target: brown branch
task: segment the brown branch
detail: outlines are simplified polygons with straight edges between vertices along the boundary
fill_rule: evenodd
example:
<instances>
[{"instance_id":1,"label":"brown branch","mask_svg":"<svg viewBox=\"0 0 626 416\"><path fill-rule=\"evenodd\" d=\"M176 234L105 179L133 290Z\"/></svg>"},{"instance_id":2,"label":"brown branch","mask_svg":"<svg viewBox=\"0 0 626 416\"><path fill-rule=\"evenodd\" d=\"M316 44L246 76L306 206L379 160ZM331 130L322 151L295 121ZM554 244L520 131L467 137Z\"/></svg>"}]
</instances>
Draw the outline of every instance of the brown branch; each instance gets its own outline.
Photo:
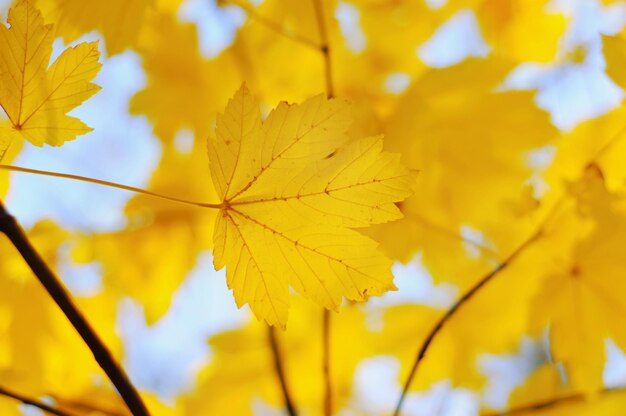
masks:
<instances>
[{"instance_id":1,"label":"brown branch","mask_svg":"<svg viewBox=\"0 0 626 416\"><path fill-rule=\"evenodd\" d=\"M0 386L0 395L8 397L14 399L23 403L24 404L36 407L43 411L53 415L60 416L77 416L76 414L56 408L45 403L41 401L10 390L4 387Z\"/></svg>"},{"instance_id":2,"label":"brown branch","mask_svg":"<svg viewBox=\"0 0 626 416\"><path fill-rule=\"evenodd\" d=\"M489 413L482 413L482 416L510 416L515 415L552 408L564 404L584 401L589 397L581 393L572 393L574 394L565 395L536 402L524 405L501 412ZM622 388L606 388L599 391L596 394L600 396L615 393L622 393L626 392L625 388L621 387Z\"/></svg>"},{"instance_id":3,"label":"brown branch","mask_svg":"<svg viewBox=\"0 0 626 416\"><path fill-rule=\"evenodd\" d=\"M327 97L331 99L334 95L334 89L332 75L332 69L330 53L330 46L328 33L322 0L313 0L316 17L321 43L320 49L323 55L324 61Z\"/></svg>"},{"instance_id":4,"label":"brown branch","mask_svg":"<svg viewBox=\"0 0 626 416\"><path fill-rule=\"evenodd\" d=\"M412 382L417 372L419 366L434 339L448 321L454 316L461 306L471 299L477 292L502 271L506 269L515 259L544 234L544 230L547 224L558 211L565 200L562 198L557 201L536 231L529 237L495 268L484 276L473 286L450 308L446 312L433 327L419 349L409 374L404 384L403 389L393 414L398 416Z\"/></svg>"},{"instance_id":5,"label":"brown branch","mask_svg":"<svg viewBox=\"0 0 626 416\"><path fill-rule=\"evenodd\" d=\"M226 0L222 3L232 5L238 7L247 13L249 17L267 28L288 39L313 49L319 50L322 48L317 43L299 34L288 31L280 24L260 14L252 7L244 2L237 0Z\"/></svg>"},{"instance_id":6,"label":"brown branch","mask_svg":"<svg viewBox=\"0 0 626 416\"><path fill-rule=\"evenodd\" d=\"M402 392L394 412L394 416L398 416L406 396L419 366L436 335L438 334L447 322L459 309L464 304L470 299L485 285L497 275L511 264L522 252L542 235L542 229L535 233L510 254L505 260L494 269L482 278L473 286L459 299L455 303L439 320L431 330L419 349L416 357L403 388Z\"/></svg>"},{"instance_id":7,"label":"brown branch","mask_svg":"<svg viewBox=\"0 0 626 416\"><path fill-rule=\"evenodd\" d=\"M324 402L323 406L324 412L324 416L332 416L332 388L330 358L330 324L331 318L329 310L325 309L323 311L322 336L322 367L324 386ZM332 70L330 54L330 46L323 5L321 0L313 0L313 4L320 38L322 43L320 48L324 61L325 72L326 92L327 98L332 98L334 95L334 89L332 77Z\"/></svg>"},{"instance_id":8,"label":"brown branch","mask_svg":"<svg viewBox=\"0 0 626 416\"><path fill-rule=\"evenodd\" d=\"M275 328L271 326L268 326L268 336L273 358L275 370L279 381L286 409L290 416L296 416L297 412L293 403L288 387L285 375L282 361L282 357L276 336Z\"/></svg>"},{"instance_id":9,"label":"brown branch","mask_svg":"<svg viewBox=\"0 0 626 416\"><path fill-rule=\"evenodd\" d=\"M58 278L44 261L31 244L26 234L13 216L9 214L0 201L0 231L6 235L24 259L35 275L90 349L95 359L117 389L129 409L134 416L148 416L149 412L138 393L119 364L115 361L114 357L77 307L73 302L69 293Z\"/></svg>"},{"instance_id":10,"label":"brown branch","mask_svg":"<svg viewBox=\"0 0 626 416\"><path fill-rule=\"evenodd\" d=\"M412 211L403 211L403 214L419 223L424 227L429 229L441 235L453 240L459 241L472 246L478 250L487 254L495 261L500 261L500 255L493 249L481 243L465 237L460 234L434 222L433 222L417 213Z\"/></svg>"},{"instance_id":11,"label":"brown branch","mask_svg":"<svg viewBox=\"0 0 626 416\"><path fill-rule=\"evenodd\" d=\"M332 385L331 378L330 355L330 326L331 318L329 309L324 309L323 311L322 334L322 355L323 369L324 389L325 393L324 400L324 416L332 416Z\"/></svg>"}]
</instances>

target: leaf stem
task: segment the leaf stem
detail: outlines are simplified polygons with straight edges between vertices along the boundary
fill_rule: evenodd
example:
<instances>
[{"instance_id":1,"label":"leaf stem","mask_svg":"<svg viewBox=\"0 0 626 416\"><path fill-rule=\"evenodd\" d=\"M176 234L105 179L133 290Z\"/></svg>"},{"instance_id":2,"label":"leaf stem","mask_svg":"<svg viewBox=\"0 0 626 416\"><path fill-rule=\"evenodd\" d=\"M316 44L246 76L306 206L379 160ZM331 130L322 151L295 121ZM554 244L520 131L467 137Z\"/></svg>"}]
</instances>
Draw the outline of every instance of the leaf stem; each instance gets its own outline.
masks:
<instances>
[{"instance_id":1,"label":"leaf stem","mask_svg":"<svg viewBox=\"0 0 626 416\"><path fill-rule=\"evenodd\" d=\"M205 208L218 209L224 207L220 204L205 203L179 198L161 194L140 188L103 180L82 176L56 172L39 170L17 166L0 164L0 170L5 170L59 178L68 179L76 181L86 182L108 187L120 189L157 198L179 203L189 205Z\"/></svg>"},{"instance_id":2,"label":"leaf stem","mask_svg":"<svg viewBox=\"0 0 626 416\"><path fill-rule=\"evenodd\" d=\"M26 234L15 218L5 208L0 201L0 232L4 233L19 252L40 282L62 311L94 355L95 359L117 389L129 409L134 416L150 416L140 396L122 368L115 360L113 356L82 313L73 302L69 293L58 278L44 261L30 242Z\"/></svg>"},{"instance_id":3,"label":"leaf stem","mask_svg":"<svg viewBox=\"0 0 626 416\"><path fill-rule=\"evenodd\" d=\"M44 402L34 398L32 398L8 389L0 385L0 395L8 397L14 399L23 403L27 405L33 406L43 411L53 415L60 416L77 416L76 414L72 413L56 408L45 403Z\"/></svg>"},{"instance_id":4,"label":"leaf stem","mask_svg":"<svg viewBox=\"0 0 626 416\"><path fill-rule=\"evenodd\" d=\"M552 208L541 224L535 232L523 242L496 267L484 276L467 291L462 297L457 300L435 324L419 348L408 376L403 386L403 389L393 414L395 416L399 416L403 404L411 384L415 377L419 366L426 354L432 342L450 319L457 313L461 306L470 300L483 287L501 272L510 266L514 261L518 257L529 247L544 235L546 225L552 218L562 205L564 199L560 199Z\"/></svg>"},{"instance_id":5,"label":"leaf stem","mask_svg":"<svg viewBox=\"0 0 626 416\"><path fill-rule=\"evenodd\" d=\"M284 371L281 352L279 347L275 328L271 326L268 326L268 337L271 349L275 369L280 385L286 409L290 416L297 416L297 412L290 394L287 383Z\"/></svg>"}]
</instances>

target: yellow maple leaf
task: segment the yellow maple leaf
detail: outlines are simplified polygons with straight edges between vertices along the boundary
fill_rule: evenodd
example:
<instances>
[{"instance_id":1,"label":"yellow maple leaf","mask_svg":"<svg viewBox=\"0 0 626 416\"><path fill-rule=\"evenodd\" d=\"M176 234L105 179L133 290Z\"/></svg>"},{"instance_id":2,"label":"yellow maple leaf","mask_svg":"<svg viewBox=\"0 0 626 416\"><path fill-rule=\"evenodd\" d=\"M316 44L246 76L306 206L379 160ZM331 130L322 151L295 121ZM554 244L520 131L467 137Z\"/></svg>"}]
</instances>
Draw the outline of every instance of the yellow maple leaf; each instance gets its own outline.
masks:
<instances>
[{"instance_id":1,"label":"yellow maple leaf","mask_svg":"<svg viewBox=\"0 0 626 416\"><path fill-rule=\"evenodd\" d=\"M530 151L550 143L557 132L550 122L548 115L534 105L532 91L498 91L499 86L515 65L508 60L493 56L483 59L470 59L452 67L427 71L404 93L394 112L385 122L385 145L387 150L401 153L407 166L421 169L424 173L417 185L416 195L406 200L401 207L405 217L402 221L373 228L374 235L391 257L408 262L416 252L423 251L424 263L436 280L454 281L466 286L468 276L480 276L492 268L492 261L515 248L535 226L533 220L541 216L524 215L523 207L530 204L526 181L533 171L523 156ZM479 231L484 238L465 238L460 234L464 226ZM500 112L501 108L509 108L510 112ZM478 255L469 254L468 246Z\"/></svg>"},{"instance_id":2,"label":"yellow maple leaf","mask_svg":"<svg viewBox=\"0 0 626 416\"><path fill-rule=\"evenodd\" d=\"M527 0L523 1L513 0L471 0L475 5L478 19L488 42L511 58L521 61L551 62L554 58L558 49L558 43L567 26L567 21L564 15L551 11L548 7L549 2L545 0ZM530 26L533 30L529 31Z\"/></svg>"},{"instance_id":3,"label":"yellow maple leaf","mask_svg":"<svg viewBox=\"0 0 626 416\"><path fill-rule=\"evenodd\" d=\"M592 393L602 388L602 377L605 364L605 341L610 336L622 349L626 344L622 315L623 305L623 249L626 221L623 208L623 200L618 196L607 191L600 169L592 164L583 177L572 185L570 191L577 202L571 215L575 221L565 224L574 237L569 239L573 245L570 254L555 258L554 262L560 265L559 270L544 274L542 281L542 286L536 297L531 314L531 328L541 332L547 323L550 327L551 350L554 360L564 363L571 387Z\"/></svg>"},{"instance_id":4,"label":"yellow maple leaf","mask_svg":"<svg viewBox=\"0 0 626 416\"><path fill-rule=\"evenodd\" d=\"M107 52L111 55L121 53L127 48L135 46L140 33L144 26L142 23L146 17L155 7L155 0L49 0L41 3L42 10L47 19L57 22L55 26L55 35L60 36L68 43L76 40L85 33L96 30L104 36ZM178 1L171 1L171 3L178 3Z\"/></svg>"},{"instance_id":5,"label":"yellow maple leaf","mask_svg":"<svg viewBox=\"0 0 626 416\"><path fill-rule=\"evenodd\" d=\"M626 63L626 48L624 36L624 31L620 34L615 36L603 36L603 49L606 62L606 73L610 76L613 81L623 88L626 86L626 77L623 69Z\"/></svg>"},{"instance_id":6,"label":"yellow maple leaf","mask_svg":"<svg viewBox=\"0 0 626 416\"><path fill-rule=\"evenodd\" d=\"M45 25L40 12L34 8L29 0L22 0L10 9L8 17L9 28L0 24L0 105L8 117L14 130L35 145L41 146L45 143L58 146L92 130L80 120L65 114L74 108L97 92L101 88L91 82L101 67L97 42L83 43L65 50L48 69L53 39L52 25Z\"/></svg>"},{"instance_id":7,"label":"yellow maple leaf","mask_svg":"<svg viewBox=\"0 0 626 416\"><path fill-rule=\"evenodd\" d=\"M212 119L236 87L241 83L238 70L232 53L224 53L209 61L201 56L198 43L198 34L193 24L176 22L175 16L163 13L156 13L147 20L138 48L147 77L146 87L133 97L130 104L130 113L135 114L144 114L149 117L154 127L155 134L167 142L173 140L176 132L183 128L193 129L198 137L206 137L209 133L207 120Z\"/></svg>"},{"instance_id":8,"label":"yellow maple leaf","mask_svg":"<svg viewBox=\"0 0 626 416\"><path fill-rule=\"evenodd\" d=\"M344 102L317 96L299 105L279 104L262 123L257 102L243 85L217 120L216 137L209 139L209 154L212 177L221 201L214 237L216 270L226 266L228 286L233 290L238 307L248 303L257 317L285 328L289 299L289 286L326 308L337 310L343 297L352 300L362 300L394 289L390 267L391 261L377 251L375 242L351 229L401 218L401 213L394 204L410 195L415 175L400 165L398 155L382 152L382 139L375 137L351 141L346 133L351 123L349 108Z\"/></svg>"}]
</instances>

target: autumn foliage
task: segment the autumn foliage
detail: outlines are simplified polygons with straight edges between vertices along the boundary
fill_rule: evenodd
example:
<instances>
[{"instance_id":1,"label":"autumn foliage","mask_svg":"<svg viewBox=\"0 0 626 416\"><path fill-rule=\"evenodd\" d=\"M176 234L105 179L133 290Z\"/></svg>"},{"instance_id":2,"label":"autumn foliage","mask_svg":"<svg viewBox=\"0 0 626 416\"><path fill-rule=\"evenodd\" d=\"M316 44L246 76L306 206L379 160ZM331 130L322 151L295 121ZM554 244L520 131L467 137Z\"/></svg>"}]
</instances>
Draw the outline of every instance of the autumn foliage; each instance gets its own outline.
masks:
<instances>
[{"instance_id":1,"label":"autumn foliage","mask_svg":"<svg viewBox=\"0 0 626 416\"><path fill-rule=\"evenodd\" d=\"M35 410L58 415L479 415L620 415L626 413L626 374L618 368L626 346L626 109L621 103L626 82L625 4L616 1L478 0L221 0L18 0L8 3L0 30L0 355L0 415L22 415ZM195 273L229 289L224 303L208 292L200 310L174 325L190 332L211 321L212 328L194 336L210 347L192 369L175 368L175 359L156 370L129 352L143 336L128 330L128 304L136 305L147 333L170 321L185 298L185 287ZM116 226L91 227L39 216L33 224L24 223L32 204L15 203L20 193L41 204L29 188L15 186L23 176L35 178L55 191L50 205L66 202L66 219L95 208L111 192L127 195ZM132 130L130 120L145 120L156 158L141 180L117 180L129 167L99 152L111 131ZM118 107L129 124L90 127L81 110L132 76L121 72L111 79L109 69L124 59L135 64L143 77ZM52 159L71 150L91 159L79 161L85 172L54 171L21 161L38 152ZM214 30L231 30L229 39L208 53L199 10L212 10ZM76 181L94 189L99 198L84 198L63 186ZM165 389L167 370L186 375L190 382ZM130 134L121 152L133 161L141 158ZM602 87L578 96L571 91L592 85L590 72ZM184 352L186 339L173 332L169 341ZM85 284L89 267L95 267L98 284ZM106 119L106 110L91 109L93 120Z\"/></svg>"}]
</instances>

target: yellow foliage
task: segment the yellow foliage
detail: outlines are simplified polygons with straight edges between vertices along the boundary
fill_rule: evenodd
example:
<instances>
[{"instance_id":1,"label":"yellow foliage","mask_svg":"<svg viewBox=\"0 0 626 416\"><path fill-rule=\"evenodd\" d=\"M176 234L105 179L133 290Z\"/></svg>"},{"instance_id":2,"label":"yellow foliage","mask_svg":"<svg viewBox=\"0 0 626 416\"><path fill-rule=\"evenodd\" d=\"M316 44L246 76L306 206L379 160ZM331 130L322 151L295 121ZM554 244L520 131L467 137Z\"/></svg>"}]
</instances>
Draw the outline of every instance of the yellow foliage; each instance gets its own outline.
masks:
<instances>
[{"instance_id":1,"label":"yellow foliage","mask_svg":"<svg viewBox=\"0 0 626 416\"><path fill-rule=\"evenodd\" d=\"M155 0L44 0L39 0L45 16L56 22L55 29L55 35L63 38L66 43L75 42L82 34L96 30L105 37L106 49L110 55L118 54L128 48L135 46L143 26L137 23L143 20L155 6Z\"/></svg>"},{"instance_id":2,"label":"yellow foliage","mask_svg":"<svg viewBox=\"0 0 626 416\"><path fill-rule=\"evenodd\" d=\"M350 229L401 218L401 214L394 204L410 195L415 175L399 165L399 156L381 152L382 140L376 137L352 141L346 133L351 121L345 103L317 96L299 105L279 104L262 123L257 102L243 85L227 105L225 113L217 120L216 137L209 139L209 154L212 177L221 202L214 237L216 270L226 266L228 286L233 290L238 306L248 303L255 314L270 324L285 327L289 302L288 286L326 308L338 310L342 297L351 300L364 300L393 289L390 261L377 251L375 242Z\"/></svg>"},{"instance_id":3,"label":"yellow foliage","mask_svg":"<svg viewBox=\"0 0 626 416\"><path fill-rule=\"evenodd\" d=\"M201 57L198 47L197 32L192 24L179 24L168 14L155 14L148 20L138 48L143 56L143 64L148 76L148 82L146 88L135 95L130 104L130 113L147 115L152 121L156 134L165 141L171 141L180 129L187 128L195 131L197 137L206 138L210 129L210 121L241 81L237 75L238 71L232 54L224 53L211 60L207 60Z\"/></svg>"},{"instance_id":4,"label":"yellow foliage","mask_svg":"<svg viewBox=\"0 0 626 416\"><path fill-rule=\"evenodd\" d=\"M50 394L72 396L92 387L92 379L102 377L100 369L78 335L58 309L17 252L6 239L1 238L0 265L4 277L0 282L0 355L0 378L4 386L33 396ZM81 307L88 318L113 351L119 352L120 344L112 324L115 314L115 305L110 297L105 294L79 300ZM58 247L67 237L67 233L51 222L43 222L36 225L29 233L32 242L50 265L55 266L58 260ZM111 389L105 384L100 389Z\"/></svg>"},{"instance_id":5,"label":"yellow foliage","mask_svg":"<svg viewBox=\"0 0 626 416\"><path fill-rule=\"evenodd\" d=\"M540 293L535 300L531 316L535 327L550 324L551 348L555 360L564 363L572 387L593 393L601 388L604 363L605 339L610 336L622 348L626 347L626 341L619 308L620 300L615 295L622 281L621 254L621 240L625 234L626 220L621 201L606 190L600 171L596 168L590 168L580 182L573 185L571 190L578 203L577 210L582 222L579 233L572 233L579 240L573 247L570 255L560 259L561 264L558 272L545 275ZM569 225L570 230L575 229L575 225Z\"/></svg>"},{"instance_id":6,"label":"yellow foliage","mask_svg":"<svg viewBox=\"0 0 626 416\"><path fill-rule=\"evenodd\" d=\"M566 17L550 10L549 0L473 0L469 2L476 7L478 17L488 42L503 53L518 61L527 61L550 62L554 60L558 47L558 43L566 28Z\"/></svg>"},{"instance_id":7,"label":"yellow foliage","mask_svg":"<svg viewBox=\"0 0 626 416\"><path fill-rule=\"evenodd\" d=\"M102 276L107 287L119 296L131 296L142 304L148 322L153 323L165 313L170 306L172 295L195 264L199 253L212 247L211 237L215 220L215 212L140 196L133 197L126 207L129 224L125 229L116 232L81 235L77 240L73 250L73 259L80 263L98 262L102 267ZM215 193L207 173L205 143L198 143L190 154L182 154L171 149L161 161L160 165L155 171L148 189L166 194L183 195L206 201L215 199ZM134 253L132 257L126 256L130 252ZM196 178L191 182L185 178Z\"/></svg>"},{"instance_id":8,"label":"yellow foliage","mask_svg":"<svg viewBox=\"0 0 626 416\"><path fill-rule=\"evenodd\" d=\"M83 43L67 49L48 67L52 50L53 33L51 25L45 25L41 14L32 4L31 0L22 0L9 10L8 22L11 28L0 25L0 105L8 117L15 132L39 147L46 143L56 147L92 130L81 121L65 114L99 91L99 87L90 82L96 75L101 67L97 42Z\"/></svg>"},{"instance_id":9,"label":"yellow foliage","mask_svg":"<svg viewBox=\"0 0 626 416\"><path fill-rule=\"evenodd\" d=\"M28 237L44 261L58 273L72 266L93 265L102 278L91 294L72 297L118 362L154 357L135 351L143 334L128 333L119 305L131 297L148 321L144 331L166 350L168 371L195 381L166 401L149 388L140 393L153 415L250 415L284 410L289 396L298 415L391 414L406 383L407 400L398 413L427 412L441 384L469 396L488 414L490 388L500 380L483 364L486 358L511 359L520 370L505 385L514 391L500 400L515 414L621 415L625 402L621 389L607 390L607 341L626 351L623 244L626 236L626 106L603 100L601 88L609 88L597 47L602 36L606 73L619 87L626 88L624 35L608 17L616 7L603 7L601 23L580 26L593 7L545 0L263 0L15 0L0 33L0 199L18 219L29 223ZM127 415L129 410L79 337L8 239L0 237L0 386L80 415ZM12 180L7 171L31 172L8 163L29 164L34 151L58 164L81 158L104 178L117 161L101 166L103 157L86 141L63 149L69 160L49 149L21 152L25 139L37 146L58 146L92 130L72 112L101 88L91 82L105 64L104 88L119 81L123 88L105 97L122 102L125 117L150 125L158 140L149 151L157 157L150 172L129 171L150 179L144 189L84 177L38 172L135 192L125 204L121 226L101 232L81 225L80 218L66 218L103 201L74 195L48 177L57 197L48 208ZM247 304L256 318L223 330L232 317L218 311L215 327L198 329L206 311L186 302L184 281L210 252L239 309ZM543 109L596 102L600 113L560 132ZM145 76L139 84L111 78L109 69L131 57L137 57ZM393 364L390 380L366 380L361 368L381 357ZM421 60L426 43L444 58L458 55L459 63L435 69ZM188 363L178 355L178 348L200 349L207 335L210 352L206 362ZM23 414L18 401L0 389L0 415ZM112 114L93 114L104 121L100 138L127 128ZM53 51L54 38L70 44L95 30L103 39ZM564 58L586 73L576 84L557 62ZM463 48L484 39L487 46L481 58L467 58ZM519 343L530 338L543 350L529 360ZM160 366L148 377L129 376L153 387L162 385ZM217 39L224 49L204 57L200 45ZM164 347L156 334L170 324L177 331ZM421 263L425 268L402 268L394 280L393 261ZM460 13L476 18L477 28L453 23ZM574 85L588 87L588 97L558 88ZM62 226L40 217L56 214L62 204ZM2 216L0 230L6 232L10 217ZM451 305L442 306L441 289ZM117 151L136 149L123 143Z\"/></svg>"},{"instance_id":10,"label":"yellow foliage","mask_svg":"<svg viewBox=\"0 0 626 416\"><path fill-rule=\"evenodd\" d=\"M417 250L424 250L424 262L436 279L453 281L485 271L516 247L532 229L538 217L528 191L527 181L532 170L525 160L529 151L550 143L556 132L545 113L536 108L529 92L496 90L513 66L510 62L495 58L467 60L454 67L426 72L402 96L395 111L385 123L385 145L388 150L401 153L405 164L422 172L417 183L416 194L400 205L405 218L395 223L378 227L374 234L392 257L407 262ZM463 226L482 232L483 237L461 237ZM507 112L498 112L502 108L508 108Z\"/></svg>"}]
</instances>

